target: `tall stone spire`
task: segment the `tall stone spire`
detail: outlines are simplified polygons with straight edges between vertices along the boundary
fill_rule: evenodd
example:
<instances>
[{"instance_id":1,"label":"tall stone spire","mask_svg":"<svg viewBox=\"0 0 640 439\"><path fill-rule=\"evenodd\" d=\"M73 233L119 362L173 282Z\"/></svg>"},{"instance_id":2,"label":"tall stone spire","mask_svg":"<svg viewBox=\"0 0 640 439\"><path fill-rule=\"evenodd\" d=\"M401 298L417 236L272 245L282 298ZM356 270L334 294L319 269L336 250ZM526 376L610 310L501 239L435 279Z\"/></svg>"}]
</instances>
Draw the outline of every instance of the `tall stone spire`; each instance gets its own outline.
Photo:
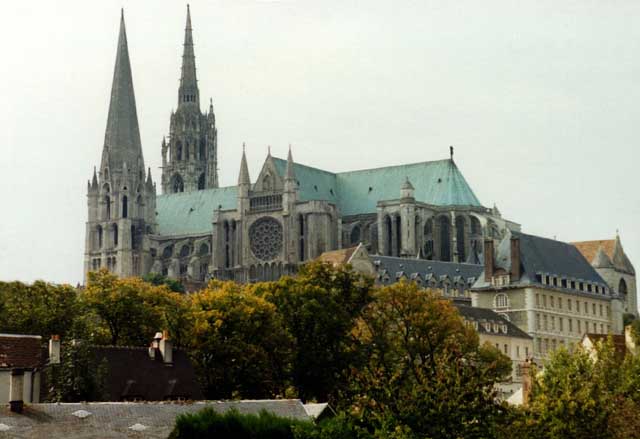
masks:
<instances>
[{"instance_id":1,"label":"tall stone spire","mask_svg":"<svg viewBox=\"0 0 640 439\"><path fill-rule=\"evenodd\" d=\"M238 185L245 185L250 186L250 180L247 161L246 156L244 142L243 144L243 149L241 161L239 177L238 181Z\"/></svg>"},{"instance_id":2,"label":"tall stone spire","mask_svg":"<svg viewBox=\"0 0 640 439\"><path fill-rule=\"evenodd\" d=\"M288 181L293 182L295 181L295 177L294 164L292 156L291 146L289 146L287 161L285 172L285 182Z\"/></svg>"},{"instance_id":3,"label":"tall stone spire","mask_svg":"<svg viewBox=\"0 0 640 439\"><path fill-rule=\"evenodd\" d=\"M116 172L122 169L124 162L128 164L129 169L144 169L144 165L141 144L131 69L123 11L121 15L119 37L111 93L107 125L105 135L104 149L101 170L107 167Z\"/></svg>"},{"instance_id":4,"label":"tall stone spire","mask_svg":"<svg viewBox=\"0 0 640 439\"><path fill-rule=\"evenodd\" d=\"M189 5L187 5L187 15L183 51L181 74L179 93L179 107L188 104L195 104L199 109L199 92L197 82L195 59L190 10Z\"/></svg>"}]
</instances>

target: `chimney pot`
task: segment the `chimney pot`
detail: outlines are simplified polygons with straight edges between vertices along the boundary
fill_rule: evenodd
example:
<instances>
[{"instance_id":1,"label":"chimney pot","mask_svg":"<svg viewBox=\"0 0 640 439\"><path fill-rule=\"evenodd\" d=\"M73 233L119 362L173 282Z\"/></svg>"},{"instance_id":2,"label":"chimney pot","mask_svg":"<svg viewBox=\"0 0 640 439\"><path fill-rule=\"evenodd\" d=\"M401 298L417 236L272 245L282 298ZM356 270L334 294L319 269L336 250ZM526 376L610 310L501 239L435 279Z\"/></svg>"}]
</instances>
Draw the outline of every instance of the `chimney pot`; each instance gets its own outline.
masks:
<instances>
[{"instance_id":1,"label":"chimney pot","mask_svg":"<svg viewBox=\"0 0 640 439\"><path fill-rule=\"evenodd\" d=\"M60 355L60 346L61 344L59 335L52 335L49 341L49 364L60 364L61 360Z\"/></svg>"}]
</instances>

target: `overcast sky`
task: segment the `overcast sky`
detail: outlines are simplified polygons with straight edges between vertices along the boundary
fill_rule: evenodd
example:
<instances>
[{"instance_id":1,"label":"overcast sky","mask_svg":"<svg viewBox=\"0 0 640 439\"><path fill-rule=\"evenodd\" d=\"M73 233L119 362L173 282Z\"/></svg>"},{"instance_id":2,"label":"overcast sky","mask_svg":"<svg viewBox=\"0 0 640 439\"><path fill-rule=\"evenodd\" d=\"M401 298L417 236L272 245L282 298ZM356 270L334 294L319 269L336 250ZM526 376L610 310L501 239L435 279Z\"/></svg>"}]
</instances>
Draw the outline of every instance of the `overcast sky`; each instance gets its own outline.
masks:
<instances>
[{"instance_id":1,"label":"overcast sky","mask_svg":"<svg viewBox=\"0 0 640 439\"><path fill-rule=\"evenodd\" d=\"M522 224L523 231L568 241L613 238L619 228L625 249L636 265L640 260L639 141L640 111L640 1L359 1L286 1L198 0L191 3L201 102L213 97L219 134L219 166L222 186L236 183L242 142L246 142L251 174L255 178L271 144L274 155L284 156L290 142L296 162L338 171L448 158L448 145L455 145L455 160L481 202L490 208L495 202L505 217ZM86 210L86 185L101 157L116 50L121 5L124 9L145 160L160 190L160 139L168 133L170 110L176 106L186 4L178 1L81 1L3 2L0 29L2 56L0 69L0 280L79 282L82 278Z\"/></svg>"}]
</instances>

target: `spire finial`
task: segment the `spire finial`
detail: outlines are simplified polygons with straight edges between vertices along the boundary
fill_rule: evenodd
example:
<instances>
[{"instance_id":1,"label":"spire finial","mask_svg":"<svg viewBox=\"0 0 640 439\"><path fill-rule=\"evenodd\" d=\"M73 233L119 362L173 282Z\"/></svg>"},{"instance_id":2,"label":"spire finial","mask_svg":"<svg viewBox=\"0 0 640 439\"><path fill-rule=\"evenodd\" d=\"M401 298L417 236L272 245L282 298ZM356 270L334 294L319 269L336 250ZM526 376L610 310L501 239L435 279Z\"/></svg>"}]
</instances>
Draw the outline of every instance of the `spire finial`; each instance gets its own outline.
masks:
<instances>
[{"instance_id":1,"label":"spire finial","mask_svg":"<svg viewBox=\"0 0 640 439\"><path fill-rule=\"evenodd\" d=\"M454 152L454 148L452 145L449 147L450 151L450 159L453 160Z\"/></svg>"},{"instance_id":2,"label":"spire finial","mask_svg":"<svg viewBox=\"0 0 640 439\"><path fill-rule=\"evenodd\" d=\"M242 146L243 153L245 153L246 149L245 141L244 143L243 141Z\"/></svg>"},{"instance_id":3,"label":"spire finial","mask_svg":"<svg viewBox=\"0 0 640 439\"><path fill-rule=\"evenodd\" d=\"M268 145L268 156L271 156L271 147L272 146Z\"/></svg>"},{"instance_id":4,"label":"spire finial","mask_svg":"<svg viewBox=\"0 0 640 439\"><path fill-rule=\"evenodd\" d=\"M181 74L179 92L179 107L184 103L194 103L199 106L199 92L197 82L195 59L190 10L189 4L187 6L187 13L182 60Z\"/></svg>"}]
</instances>

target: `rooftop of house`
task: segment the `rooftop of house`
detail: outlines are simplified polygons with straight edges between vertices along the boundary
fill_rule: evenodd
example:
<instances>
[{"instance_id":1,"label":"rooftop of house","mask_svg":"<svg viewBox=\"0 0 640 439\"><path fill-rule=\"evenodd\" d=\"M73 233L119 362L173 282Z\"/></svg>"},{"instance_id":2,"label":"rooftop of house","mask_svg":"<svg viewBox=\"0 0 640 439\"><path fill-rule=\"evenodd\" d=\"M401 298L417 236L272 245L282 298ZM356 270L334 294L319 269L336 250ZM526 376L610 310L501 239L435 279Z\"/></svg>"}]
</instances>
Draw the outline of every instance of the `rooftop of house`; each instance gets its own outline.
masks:
<instances>
[{"instance_id":1,"label":"rooftop of house","mask_svg":"<svg viewBox=\"0 0 640 439\"><path fill-rule=\"evenodd\" d=\"M63 437L67 439L98 437L107 439L127 437L166 438L174 427L176 417L182 414L199 412L206 407L211 408L221 414L232 408L243 414L257 414L264 410L279 416L305 421L312 420L301 401L296 399L272 400L204 401L188 403L163 402L159 403L119 403L115 402L95 403L30 404L25 406L23 413L17 414L4 407L0 407L0 434L4 433L12 437L38 438L49 437Z\"/></svg>"},{"instance_id":2,"label":"rooftop of house","mask_svg":"<svg viewBox=\"0 0 640 439\"><path fill-rule=\"evenodd\" d=\"M512 279L509 284L503 287L512 287L539 286L547 288L553 288L603 297L609 297L607 284L578 250L574 245L556 240L509 230L494 252L494 265L496 269L502 269L506 274L511 272L511 242L512 238L519 240L521 277L516 280ZM491 283L491 279L486 279L483 271L473 289L478 290L496 288ZM548 283L544 279L556 279ZM570 287L573 280L575 287Z\"/></svg>"},{"instance_id":3,"label":"rooftop of house","mask_svg":"<svg viewBox=\"0 0 640 439\"><path fill-rule=\"evenodd\" d=\"M504 317L490 309L481 308L458 304L455 304L461 316L467 321L478 322L477 331L481 334L518 338L530 340L533 338L530 335L523 331Z\"/></svg>"},{"instance_id":4,"label":"rooftop of house","mask_svg":"<svg viewBox=\"0 0 640 439\"><path fill-rule=\"evenodd\" d=\"M203 396L195 372L186 352L178 349L172 349L172 363L169 365L164 362L158 349L152 359L147 347L92 346L91 349L98 363L105 361L107 366L106 379L106 394L104 400L109 401L138 400L153 401L160 401L170 399L181 399L200 400Z\"/></svg>"},{"instance_id":5,"label":"rooftop of house","mask_svg":"<svg viewBox=\"0 0 640 439\"><path fill-rule=\"evenodd\" d=\"M635 274L635 270L629 259L623 249L619 235L613 239L584 241L572 243L589 262L596 268L611 268L631 274Z\"/></svg>"},{"instance_id":6,"label":"rooftop of house","mask_svg":"<svg viewBox=\"0 0 640 439\"><path fill-rule=\"evenodd\" d=\"M345 216L366 213L375 213L378 201L387 200L396 200L400 198L400 188L409 180L415 189L415 201L440 206L464 206L481 207L480 203L453 160L448 159L369 169L335 173L300 164L294 162L295 177L298 183L298 199L302 201L321 200L333 203L339 208L341 215ZM219 208L225 210L236 208L237 186L232 186L184 193L164 194L157 197L157 212L158 234L166 236L175 236L201 234L211 231L212 213ZM278 173L282 178L285 174L287 160L271 157Z\"/></svg>"},{"instance_id":7,"label":"rooftop of house","mask_svg":"<svg viewBox=\"0 0 640 439\"><path fill-rule=\"evenodd\" d=\"M370 255L372 260L377 270L380 284L391 284L403 277L414 280L418 280L423 284L432 286L437 288L441 288L444 282L449 282L452 286L462 284L468 288L474 283L481 273L483 269L483 265L427 260L423 259L373 255Z\"/></svg>"},{"instance_id":8,"label":"rooftop of house","mask_svg":"<svg viewBox=\"0 0 640 439\"><path fill-rule=\"evenodd\" d=\"M29 335L0 333L0 368L17 368L32 369L42 366L42 349L41 351L42 340L41 336L35 335Z\"/></svg>"},{"instance_id":9,"label":"rooftop of house","mask_svg":"<svg viewBox=\"0 0 640 439\"><path fill-rule=\"evenodd\" d=\"M327 262L336 265L348 264L358 247L358 246L348 248L335 250L323 252L317 259L322 262Z\"/></svg>"}]
</instances>

